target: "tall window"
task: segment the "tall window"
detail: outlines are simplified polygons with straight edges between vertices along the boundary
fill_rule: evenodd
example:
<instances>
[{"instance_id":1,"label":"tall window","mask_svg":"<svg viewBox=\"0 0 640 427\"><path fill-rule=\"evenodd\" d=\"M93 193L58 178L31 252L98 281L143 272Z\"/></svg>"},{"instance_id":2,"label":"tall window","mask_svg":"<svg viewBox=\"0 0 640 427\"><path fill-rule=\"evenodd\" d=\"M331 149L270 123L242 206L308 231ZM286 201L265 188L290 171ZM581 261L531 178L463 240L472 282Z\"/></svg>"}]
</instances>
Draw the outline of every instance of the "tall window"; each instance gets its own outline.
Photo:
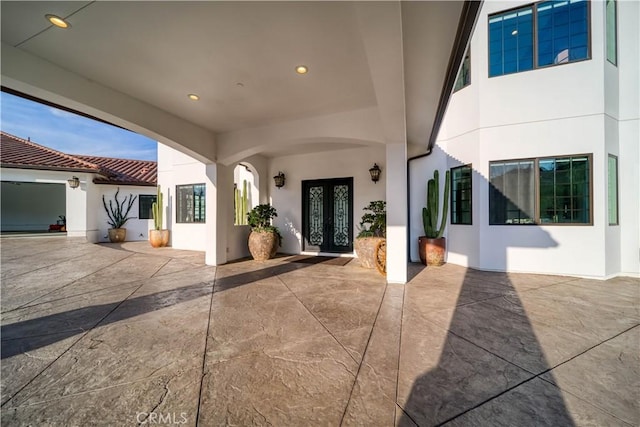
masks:
<instances>
[{"instance_id":1,"label":"tall window","mask_svg":"<svg viewBox=\"0 0 640 427\"><path fill-rule=\"evenodd\" d=\"M139 216L138 214L139 219L153 219L152 208L152 204L156 201L157 195L144 195L140 194L138 198L139 202Z\"/></svg>"},{"instance_id":2,"label":"tall window","mask_svg":"<svg viewBox=\"0 0 640 427\"><path fill-rule=\"evenodd\" d=\"M467 165L451 169L451 183L452 187L451 196L451 224L459 224L472 225L472 169L471 165Z\"/></svg>"},{"instance_id":3,"label":"tall window","mask_svg":"<svg viewBox=\"0 0 640 427\"><path fill-rule=\"evenodd\" d=\"M494 162L490 162L490 181L489 204L491 225L514 224L591 224L591 156L584 155L563 157Z\"/></svg>"},{"instance_id":4,"label":"tall window","mask_svg":"<svg viewBox=\"0 0 640 427\"><path fill-rule=\"evenodd\" d=\"M590 184L589 159L585 156L570 157L543 159L539 160L540 223L580 223L584 224L590 222Z\"/></svg>"},{"instance_id":5,"label":"tall window","mask_svg":"<svg viewBox=\"0 0 640 427\"><path fill-rule=\"evenodd\" d=\"M615 156L610 154L608 157L608 211L609 225L619 225L618 210L618 158Z\"/></svg>"},{"instance_id":6,"label":"tall window","mask_svg":"<svg viewBox=\"0 0 640 427\"><path fill-rule=\"evenodd\" d=\"M534 160L520 160L518 161L494 162L490 163L490 187L489 194L490 216L490 224L494 225L503 224L533 224L535 219L534 205L535 183L535 177Z\"/></svg>"},{"instance_id":7,"label":"tall window","mask_svg":"<svg viewBox=\"0 0 640 427\"><path fill-rule=\"evenodd\" d=\"M489 16L489 77L530 70L536 68L582 60L589 58L589 2L585 0L556 0L541 2L522 8Z\"/></svg>"},{"instance_id":8,"label":"tall window","mask_svg":"<svg viewBox=\"0 0 640 427\"><path fill-rule=\"evenodd\" d=\"M606 48L607 60L617 66L617 4L615 0L606 0Z\"/></svg>"},{"instance_id":9,"label":"tall window","mask_svg":"<svg viewBox=\"0 0 640 427\"><path fill-rule=\"evenodd\" d=\"M465 56L454 86L454 92L459 90L471 84L471 80L470 59L470 54L468 50Z\"/></svg>"},{"instance_id":10,"label":"tall window","mask_svg":"<svg viewBox=\"0 0 640 427\"><path fill-rule=\"evenodd\" d=\"M176 186L176 221L179 223L205 223L205 184L192 184L190 185L180 185Z\"/></svg>"}]
</instances>

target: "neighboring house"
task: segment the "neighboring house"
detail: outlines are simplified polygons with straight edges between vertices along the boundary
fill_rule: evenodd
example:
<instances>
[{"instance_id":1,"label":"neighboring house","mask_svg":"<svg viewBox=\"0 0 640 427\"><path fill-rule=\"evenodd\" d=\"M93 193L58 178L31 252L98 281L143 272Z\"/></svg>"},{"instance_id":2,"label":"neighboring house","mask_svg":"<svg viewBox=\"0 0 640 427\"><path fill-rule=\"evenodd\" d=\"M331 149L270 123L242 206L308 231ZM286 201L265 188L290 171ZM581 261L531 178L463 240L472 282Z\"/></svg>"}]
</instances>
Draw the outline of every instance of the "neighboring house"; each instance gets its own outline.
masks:
<instances>
[{"instance_id":1,"label":"neighboring house","mask_svg":"<svg viewBox=\"0 0 640 427\"><path fill-rule=\"evenodd\" d=\"M640 207L639 100L638 2L591 2L574 0L563 2L485 2L480 15L439 135L434 155L412 163L412 241L419 235L419 208L424 202L424 182L434 168L450 169L453 176L448 236L448 262L489 270L563 274L602 278L622 274L639 276Z\"/></svg>"},{"instance_id":2,"label":"neighboring house","mask_svg":"<svg viewBox=\"0 0 640 427\"><path fill-rule=\"evenodd\" d=\"M126 224L128 240L146 240L153 223L149 209L156 196L157 163L152 161L147 161L66 154L1 131L0 148L1 209L0 223L2 231L46 231L62 216L66 217L67 236L85 237L92 242L107 241L107 216L102 203L103 195L107 202L112 199L119 187L119 200L132 193L137 198L130 213L131 218ZM71 188L68 181L76 176L80 182L78 188Z\"/></svg>"}]
</instances>

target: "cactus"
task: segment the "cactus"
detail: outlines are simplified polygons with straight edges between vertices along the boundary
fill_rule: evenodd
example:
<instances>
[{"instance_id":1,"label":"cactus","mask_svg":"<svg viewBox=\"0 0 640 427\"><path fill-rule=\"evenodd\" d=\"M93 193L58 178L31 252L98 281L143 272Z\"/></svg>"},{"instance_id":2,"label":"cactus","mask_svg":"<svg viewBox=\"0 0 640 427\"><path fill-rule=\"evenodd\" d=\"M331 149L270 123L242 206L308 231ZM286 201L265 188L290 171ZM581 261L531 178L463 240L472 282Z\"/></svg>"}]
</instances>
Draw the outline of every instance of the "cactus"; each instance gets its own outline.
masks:
<instances>
[{"instance_id":1,"label":"cactus","mask_svg":"<svg viewBox=\"0 0 640 427\"><path fill-rule=\"evenodd\" d=\"M243 189L241 190L236 186L234 193L235 195L235 216L234 225L247 225L247 215L249 202L248 201L248 197L249 191L246 180L243 180Z\"/></svg>"},{"instance_id":2,"label":"cactus","mask_svg":"<svg viewBox=\"0 0 640 427\"><path fill-rule=\"evenodd\" d=\"M161 186L157 185L157 195L156 202L153 202L152 207L152 214L154 221L154 226L155 230L161 230L163 221L162 213L163 207L163 195L161 191Z\"/></svg>"},{"instance_id":3,"label":"cactus","mask_svg":"<svg viewBox=\"0 0 640 427\"><path fill-rule=\"evenodd\" d=\"M448 211L448 203L450 183L450 173L448 170L445 175L445 186L443 202L443 212L440 227L437 226L439 211L439 172L435 169L433 178L428 180L427 187L427 206L423 208L422 213L425 236L429 238L442 238L446 224Z\"/></svg>"}]
</instances>

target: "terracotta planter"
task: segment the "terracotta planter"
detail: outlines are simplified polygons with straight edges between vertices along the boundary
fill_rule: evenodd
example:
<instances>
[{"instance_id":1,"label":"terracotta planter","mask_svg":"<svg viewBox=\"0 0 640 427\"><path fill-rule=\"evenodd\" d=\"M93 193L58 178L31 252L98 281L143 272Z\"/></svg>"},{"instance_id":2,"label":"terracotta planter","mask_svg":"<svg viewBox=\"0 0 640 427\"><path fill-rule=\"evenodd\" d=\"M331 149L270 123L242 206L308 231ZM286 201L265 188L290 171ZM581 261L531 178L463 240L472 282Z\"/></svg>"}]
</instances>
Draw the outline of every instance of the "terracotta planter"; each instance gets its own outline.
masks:
<instances>
[{"instance_id":1,"label":"terracotta planter","mask_svg":"<svg viewBox=\"0 0 640 427\"><path fill-rule=\"evenodd\" d=\"M154 230L149 230L149 241L152 247L156 248L161 247L166 247L169 242L169 230L167 229L158 230L152 229Z\"/></svg>"},{"instance_id":2,"label":"terracotta planter","mask_svg":"<svg viewBox=\"0 0 640 427\"><path fill-rule=\"evenodd\" d=\"M125 241L126 239L126 228L119 228L117 229L108 229L108 233L109 239L111 243L120 243Z\"/></svg>"},{"instance_id":3,"label":"terracotta planter","mask_svg":"<svg viewBox=\"0 0 640 427\"><path fill-rule=\"evenodd\" d=\"M254 260L260 261L264 261L274 257L276 253L279 243L277 234L273 232L263 231L252 231L249 236L248 243L249 250Z\"/></svg>"},{"instance_id":4,"label":"terracotta planter","mask_svg":"<svg viewBox=\"0 0 640 427\"><path fill-rule=\"evenodd\" d=\"M422 236L419 239L419 253L421 262L425 265L430 266L440 266L445 263L446 241L445 237L433 239Z\"/></svg>"},{"instance_id":5,"label":"terracotta planter","mask_svg":"<svg viewBox=\"0 0 640 427\"><path fill-rule=\"evenodd\" d=\"M376 268L375 255L375 250L377 246L380 241L385 240L385 238L381 237L361 237L355 239L355 251L358 258L362 267L373 269Z\"/></svg>"}]
</instances>

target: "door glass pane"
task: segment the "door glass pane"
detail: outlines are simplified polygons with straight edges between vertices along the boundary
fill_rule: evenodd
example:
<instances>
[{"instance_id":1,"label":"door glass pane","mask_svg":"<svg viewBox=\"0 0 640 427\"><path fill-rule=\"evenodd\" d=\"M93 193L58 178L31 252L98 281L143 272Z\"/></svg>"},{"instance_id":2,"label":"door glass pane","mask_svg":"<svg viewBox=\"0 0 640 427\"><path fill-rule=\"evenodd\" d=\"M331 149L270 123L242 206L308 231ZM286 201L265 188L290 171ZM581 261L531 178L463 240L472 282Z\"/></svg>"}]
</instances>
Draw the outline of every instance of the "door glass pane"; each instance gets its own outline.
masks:
<instances>
[{"instance_id":1,"label":"door glass pane","mask_svg":"<svg viewBox=\"0 0 640 427\"><path fill-rule=\"evenodd\" d=\"M349 210L349 187L346 185L334 185L334 229L333 238L335 246L349 246L349 218L348 214Z\"/></svg>"},{"instance_id":2,"label":"door glass pane","mask_svg":"<svg viewBox=\"0 0 640 427\"><path fill-rule=\"evenodd\" d=\"M324 195L322 186L309 187L309 244L318 246L322 245L323 241L324 215L323 211Z\"/></svg>"}]
</instances>

